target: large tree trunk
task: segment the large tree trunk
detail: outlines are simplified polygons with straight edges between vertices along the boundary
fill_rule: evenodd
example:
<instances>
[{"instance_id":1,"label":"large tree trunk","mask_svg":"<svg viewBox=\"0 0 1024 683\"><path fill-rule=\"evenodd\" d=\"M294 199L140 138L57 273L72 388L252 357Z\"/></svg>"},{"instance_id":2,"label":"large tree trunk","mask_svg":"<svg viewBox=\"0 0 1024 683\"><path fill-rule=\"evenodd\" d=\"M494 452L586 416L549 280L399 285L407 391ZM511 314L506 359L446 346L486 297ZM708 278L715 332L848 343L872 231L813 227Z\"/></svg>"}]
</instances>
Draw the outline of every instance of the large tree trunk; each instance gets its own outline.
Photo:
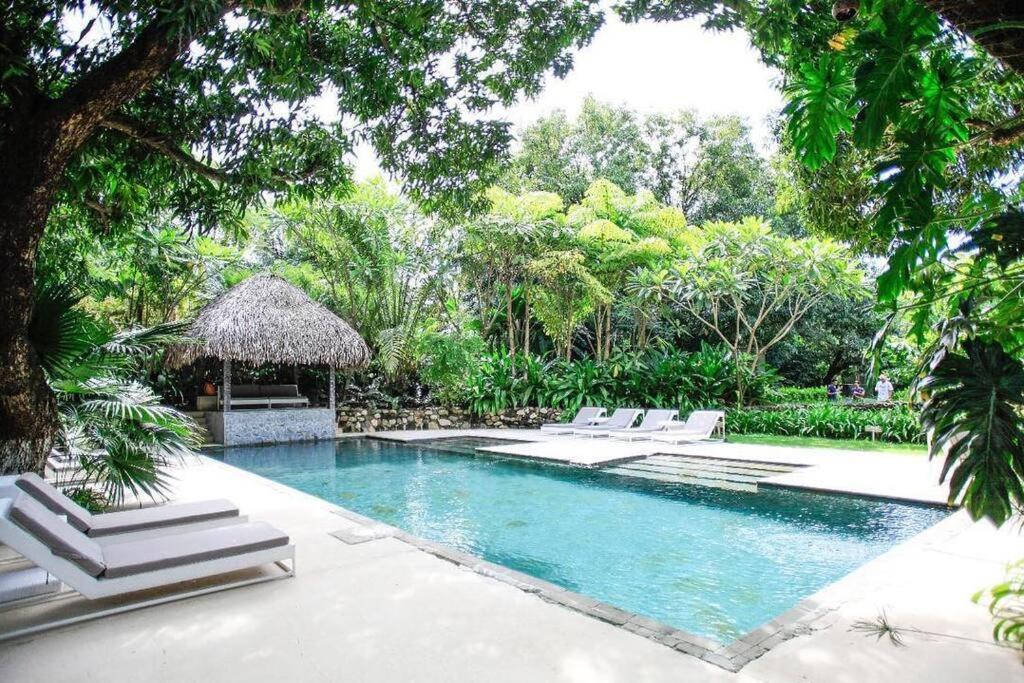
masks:
<instances>
[{"instance_id":1,"label":"large tree trunk","mask_svg":"<svg viewBox=\"0 0 1024 683\"><path fill-rule=\"evenodd\" d=\"M0 327L0 474L42 470L46 457L57 433L57 412L55 398L48 385L37 355L29 339L29 330L34 308L34 284L37 247L51 210L67 156L58 143L57 124L51 119L32 110L23 120L28 121L3 145L4 153L0 157L0 264L0 311L5 321Z\"/></svg>"},{"instance_id":2,"label":"large tree trunk","mask_svg":"<svg viewBox=\"0 0 1024 683\"><path fill-rule=\"evenodd\" d=\"M925 6L934 11L963 33L969 36L994 57L1019 74L1024 76L1024 31L1019 24L1024 21L1024 3L1020 0L918 0ZM1000 25L1007 25L1003 28L993 28Z\"/></svg>"},{"instance_id":3,"label":"large tree trunk","mask_svg":"<svg viewBox=\"0 0 1024 683\"><path fill-rule=\"evenodd\" d=\"M40 93L44 90L27 85L13 104L0 147L0 340L0 473L41 470L58 429L57 405L28 336L34 305L34 281L37 249L69 162L104 120L151 85L187 48L192 39L160 16L140 32L136 38L120 52L81 77L56 100ZM204 21L192 28L199 32L215 24L234 3L211 7Z\"/></svg>"}]
</instances>

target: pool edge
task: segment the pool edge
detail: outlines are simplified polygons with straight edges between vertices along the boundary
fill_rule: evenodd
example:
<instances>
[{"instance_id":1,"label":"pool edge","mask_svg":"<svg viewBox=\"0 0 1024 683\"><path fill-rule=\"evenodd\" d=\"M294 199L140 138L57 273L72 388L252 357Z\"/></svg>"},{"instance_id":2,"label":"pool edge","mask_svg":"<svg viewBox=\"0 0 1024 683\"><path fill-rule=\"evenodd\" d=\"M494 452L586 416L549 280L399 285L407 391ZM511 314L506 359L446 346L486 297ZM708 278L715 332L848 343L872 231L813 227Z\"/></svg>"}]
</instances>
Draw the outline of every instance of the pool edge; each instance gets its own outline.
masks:
<instances>
[{"instance_id":1,"label":"pool edge","mask_svg":"<svg viewBox=\"0 0 1024 683\"><path fill-rule=\"evenodd\" d=\"M469 570L478 575L499 581L544 600L640 636L733 673L739 672L745 665L763 655L778 644L809 631L814 623L833 609L820 604L813 598L830 586L804 599L782 614L727 644L723 644L567 589L525 573L489 561L472 554L411 534L401 529L340 506L335 506L334 514L357 523L387 530L387 535L440 559Z\"/></svg>"},{"instance_id":2,"label":"pool edge","mask_svg":"<svg viewBox=\"0 0 1024 683\"><path fill-rule=\"evenodd\" d=\"M324 499L215 458L199 455L210 462L256 477L270 485L316 501L338 516L360 524L386 530L382 538L394 538L416 549L485 577L494 579L542 599L640 636L733 673L792 638L812 633L817 622L838 609L845 600L839 589L849 583L861 580L861 574L872 571L876 565L893 553L909 551L961 533L969 519L963 509L954 511L943 520L907 539L801 600L788 610L725 645L712 640L561 587L538 578L439 543L413 535L397 527L361 514ZM930 505L921 501L902 501L891 499L903 503ZM856 497L880 498L884 497L849 493ZM831 491L818 491L827 494L838 493ZM490 458L498 455L486 453Z\"/></svg>"}]
</instances>

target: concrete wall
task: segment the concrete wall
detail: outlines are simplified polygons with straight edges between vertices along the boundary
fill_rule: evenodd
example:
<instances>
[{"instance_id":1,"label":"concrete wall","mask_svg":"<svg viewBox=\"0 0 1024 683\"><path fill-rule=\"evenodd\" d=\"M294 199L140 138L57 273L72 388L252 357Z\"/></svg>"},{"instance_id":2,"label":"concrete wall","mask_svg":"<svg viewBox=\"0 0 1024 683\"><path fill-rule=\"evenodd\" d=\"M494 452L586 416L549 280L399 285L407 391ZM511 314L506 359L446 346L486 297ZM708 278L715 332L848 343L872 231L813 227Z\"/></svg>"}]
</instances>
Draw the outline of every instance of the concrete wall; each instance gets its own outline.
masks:
<instances>
[{"instance_id":1,"label":"concrete wall","mask_svg":"<svg viewBox=\"0 0 1024 683\"><path fill-rule=\"evenodd\" d=\"M207 413L207 426L215 442L228 446L296 441L332 439L336 437L334 411L328 408L285 408L281 409L249 409Z\"/></svg>"}]
</instances>

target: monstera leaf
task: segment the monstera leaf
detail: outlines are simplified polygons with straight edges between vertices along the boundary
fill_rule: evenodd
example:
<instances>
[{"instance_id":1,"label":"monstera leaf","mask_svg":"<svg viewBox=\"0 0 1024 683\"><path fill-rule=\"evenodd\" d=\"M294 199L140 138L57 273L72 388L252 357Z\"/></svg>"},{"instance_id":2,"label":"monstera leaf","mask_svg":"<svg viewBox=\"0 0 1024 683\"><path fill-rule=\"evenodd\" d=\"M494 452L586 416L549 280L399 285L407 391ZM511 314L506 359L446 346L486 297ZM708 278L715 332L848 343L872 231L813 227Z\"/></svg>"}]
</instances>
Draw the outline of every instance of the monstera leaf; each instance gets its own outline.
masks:
<instances>
[{"instance_id":1,"label":"monstera leaf","mask_svg":"<svg viewBox=\"0 0 1024 683\"><path fill-rule=\"evenodd\" d=\"M841 56L825 54L816 62L806 62L785 90L789 103L784 110L789 119L788 127L798 158L807 169L815 171L835 157L839 134L851 132L855 107L853 102L854 79Z\"/></svg>"},{"instance_id":2,"label":"monstera leaf","mask_svg":"<svg viewBox=\"0 0 1024 683\"><path fill-rule=\"evenodd\" d=\"M940 481L950 480L950 500L961 502L975 520L985 516L1000 525L1024 502L1024 437L1020 412L1024 403L1024 366L997 344L971 339L962 343L964 353L953 353L946 349L939 351L929 373L918 384L919 392L928 397L922 410L922 420L932 439L931 454L946 453Z\"/></svg>"},{"instance_id":3,"label":"monstera leaf","mask_svg":"<svg viewBox=\"0 0 1024 683\"><path fill-rule=\"evenodd\" d=\"M980 254L995 257L998 264L1004 268L1024 257L1024 212L1015 207L1011 207L1006 211L984 222L969 234L969 238L961 248L961 251L977 250Z\"/></svg>"}]
</instances>

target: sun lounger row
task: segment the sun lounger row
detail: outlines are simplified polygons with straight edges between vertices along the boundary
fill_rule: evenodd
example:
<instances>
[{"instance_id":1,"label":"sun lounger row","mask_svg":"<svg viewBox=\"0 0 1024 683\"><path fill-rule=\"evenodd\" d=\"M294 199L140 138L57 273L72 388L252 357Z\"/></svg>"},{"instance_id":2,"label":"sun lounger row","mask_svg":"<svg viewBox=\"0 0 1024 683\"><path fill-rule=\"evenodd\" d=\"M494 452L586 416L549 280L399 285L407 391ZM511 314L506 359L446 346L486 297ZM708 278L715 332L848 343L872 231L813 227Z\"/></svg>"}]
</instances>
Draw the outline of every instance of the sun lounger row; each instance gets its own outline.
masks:
<instances>
[{"instance_id":1,"label":"sun lounger row","mask_svg":"<svg viewBox=\"0 0 1024 683\"><path fill-rule=\"evenodd\" d=\"M91 618L216 591L294 575L294 548L286 534L263 522L248 522L229 501L218 500L188 503L93 515L37 475L29 473L0 484L0 542L88 599L108 598L273 564L282 571L244 575L227 582L172 593L14 632L0 634L3 640Z\"/></svg>"},{"instance_id":2,"label":"sun lounger row","mask_svg":"<svg viewBox=\"0 0 1024 683\"><path fill-rule=\"evenodd\" d=\"M572 422L561 424L547 424L540 426L543 432L551 434L562 434L590 438L605 437L630 441L635 440L654 440L671 443L682 443L709 439L720 426L724 433L724 412L715 410L694 411L685 422L678 421L678 411L661 409L643 410L631 408L618 408L610 417L604 418L605 409L596 407L581 408ZM642 416L640 424L634 427L634 423Z\"/></svg>"}]
</instances>

